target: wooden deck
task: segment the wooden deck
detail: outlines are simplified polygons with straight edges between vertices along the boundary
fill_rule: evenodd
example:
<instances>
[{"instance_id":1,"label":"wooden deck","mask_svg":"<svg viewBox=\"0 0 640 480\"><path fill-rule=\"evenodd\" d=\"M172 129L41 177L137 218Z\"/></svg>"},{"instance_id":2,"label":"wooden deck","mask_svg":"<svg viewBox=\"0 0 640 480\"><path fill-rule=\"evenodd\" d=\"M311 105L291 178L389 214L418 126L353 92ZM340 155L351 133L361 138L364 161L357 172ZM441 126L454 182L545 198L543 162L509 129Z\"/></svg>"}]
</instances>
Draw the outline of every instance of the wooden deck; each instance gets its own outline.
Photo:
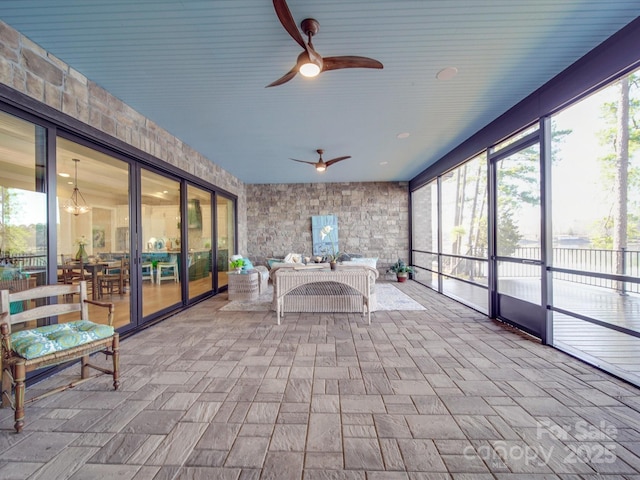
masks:
<instances>
[{"instance_id":1,"label":"wooden deck","mask_svg":"<svg viewBox=\"0 0 640 480\"><path fill-rule=\"evenodd\" d=\"M553 312L553 346L635 384L640 386L640 338L561 313ZM557 308L588 317L611 326L616 326L640 333L640 295L633 293L622 295L613 290L574 283L562 280L554 280L553 300L552 305ZM453 280L446 280L443 292L487 314L488 290ZM510 279L502 284L503 290L524 299L532 299L539 294L539 287L531 279Z\"/></svg>"}]
</instances>

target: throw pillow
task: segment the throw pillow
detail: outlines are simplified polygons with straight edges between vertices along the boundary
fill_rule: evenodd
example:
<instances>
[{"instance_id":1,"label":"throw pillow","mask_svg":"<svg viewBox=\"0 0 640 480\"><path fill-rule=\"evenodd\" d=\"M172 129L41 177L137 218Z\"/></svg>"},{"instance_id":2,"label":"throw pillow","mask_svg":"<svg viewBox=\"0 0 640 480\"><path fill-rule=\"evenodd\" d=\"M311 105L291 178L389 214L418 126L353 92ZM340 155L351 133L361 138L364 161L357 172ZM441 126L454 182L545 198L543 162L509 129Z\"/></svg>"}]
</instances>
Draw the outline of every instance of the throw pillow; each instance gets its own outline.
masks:
<instances>
[{"instance_id":1,"label":"throw pillow","mask_svg":"<svg viewBox=\"0 0 640 480\"><path fill-rule=\"evenodd\" d=\"M287 263L302 263L302 254L290 253L285 257L284 262Z\"/></svg>"},{"instance_id":2,"label":"throw pillow","mask_svg":"<svg viewBox=\"0 0 640 480\"><path fill-rule=\"evenodd\" d=\"M254 267L251 261L247 258L243 258L244 264L242 268L244 271L253 269Z\"/></svg>"},{"instance_id":3,"label":"throw pillow","mask_svg":"<svg viewBox=\"0 0 640 480\"><path fill-rule=\"evenodd\" d=\"M376 257L363 257L361 258L351 258L351 262L354 264L363 264L369 266L373 268L377 268L377 262L378 258Z\"/></svg>"},{"instance_id":4,"label":"throw pillow","mask_svg":"<svg viewBox=\"0 0 640 480\"><path fill-rule=\"evenodd\" d=\"M269 270L271 270L274 264L284 262L284 259L280 258L267 258L266 260Z\"/></svg>"}]
</instances>

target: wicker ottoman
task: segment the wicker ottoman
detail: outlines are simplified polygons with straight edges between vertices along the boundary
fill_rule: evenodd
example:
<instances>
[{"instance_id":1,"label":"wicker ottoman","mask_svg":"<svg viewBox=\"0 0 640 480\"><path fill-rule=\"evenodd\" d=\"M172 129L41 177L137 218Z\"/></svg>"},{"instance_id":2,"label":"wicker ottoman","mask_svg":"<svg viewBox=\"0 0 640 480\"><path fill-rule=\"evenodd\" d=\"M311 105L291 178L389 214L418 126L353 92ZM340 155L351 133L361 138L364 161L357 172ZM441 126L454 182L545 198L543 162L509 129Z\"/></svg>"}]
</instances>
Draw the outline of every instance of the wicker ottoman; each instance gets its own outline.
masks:
<instances>
[{"instance_id":1,"label":"wicker ottoman","mask_svg":"<svg viewBox=\"0 0 640 480\"><path fill-rule=\"evenodd\" d=\"M269 274L267 267L263 266L255 266L254 269L258 272L260 276L259 287L259 293L260 295L264 294L267 290L268 286Z\"/></svg>"},{"instance_id":2,"label":"wicker ottoman","mask_svg":"<svg viewBox=\"0 0 640 480\"><path fill-rule=\"evenodd\" d=\"M228 272L228 299L231 301L235 300L246 301L257 300L259 296L259 290L260 274L256 271L251 271L244 273Z\"/></svg>"}]
</instances>

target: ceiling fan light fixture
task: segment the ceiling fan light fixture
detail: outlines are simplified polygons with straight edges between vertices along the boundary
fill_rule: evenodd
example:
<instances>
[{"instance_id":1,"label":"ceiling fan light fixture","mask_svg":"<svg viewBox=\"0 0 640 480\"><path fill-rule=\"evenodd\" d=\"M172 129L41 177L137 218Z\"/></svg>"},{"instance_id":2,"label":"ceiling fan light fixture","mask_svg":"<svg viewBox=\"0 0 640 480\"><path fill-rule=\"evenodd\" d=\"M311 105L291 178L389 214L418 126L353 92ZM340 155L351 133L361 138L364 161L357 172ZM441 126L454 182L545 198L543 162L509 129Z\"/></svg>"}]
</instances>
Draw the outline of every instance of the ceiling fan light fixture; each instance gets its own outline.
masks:
<instances>
[{"instance_id":1,"label":"ceiling fan light fixture","mask_svg":"<svg viewBox=\"0 0 640 480\"><path fill-rule=\"evenodd\" d=\"M309 61L303 64L299 68L299 73L303 76L308 78L312 78L317 76L321 72L320 66L315 63Z\"/></svg>"},{"instance_id":2,"label":"ceiling fan light fixture","mask_svg":"<svg viewBox=\"0 0 640 480\"><path fill-rule=\"evenodd\" d=\"M322 163L324 164L316 164L316 167L315 167L317 171L322 173L322 172L326 171L326 164Z\"/></svg>"}]
</instances>

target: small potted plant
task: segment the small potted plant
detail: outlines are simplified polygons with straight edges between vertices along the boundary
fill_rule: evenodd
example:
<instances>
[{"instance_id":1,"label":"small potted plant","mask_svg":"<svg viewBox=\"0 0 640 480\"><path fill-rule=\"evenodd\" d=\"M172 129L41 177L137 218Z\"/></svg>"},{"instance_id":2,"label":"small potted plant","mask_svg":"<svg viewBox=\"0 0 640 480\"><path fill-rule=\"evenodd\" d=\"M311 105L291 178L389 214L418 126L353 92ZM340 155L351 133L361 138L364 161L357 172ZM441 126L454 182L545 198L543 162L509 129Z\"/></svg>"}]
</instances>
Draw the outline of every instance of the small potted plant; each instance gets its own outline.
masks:
<instances>
[{"instance_id":1,"label":"small potted plant","mask_svg":"<svg viewBox=\"0 0 640 480\"><path fill-rule=\"evenodd\" d=\"M326 245L322 250L324 257L323 261L326 261L330 263L330 268L334 271L337 267L337 261L341 254L338 250L337 242L335 239L335 234L333 233L334 227L330 225L326 225L321 229L320 234L321 240L325 242L328 237L328 242L330 242L330 250Z\"/></svg>"},{"instance_id":2,"label":"small potted plant","mask_svg":"<svg viewBox=\"0 0 640 480\"><path fill-rule=\"evenodd\" d=\"M235 270L235 271L239 273L242 269L242 268L245 264L244 260L242 258L238 258L229 262L231 268Z\"/></svg>"},{"instance_id":3,"label":"small potted plant","mask_svg":"<svg viewBox=\"0 0 640 480\"><path fill-rule=\"evenodd\" d=\"M407 280L409 273L414 274L416 273L414 268L406 264L402 259L398 259L393 265L391 265L387 271L389 273L395 273L397 278L397 282L404 282Z\"/></svg>"}]
</instances>

